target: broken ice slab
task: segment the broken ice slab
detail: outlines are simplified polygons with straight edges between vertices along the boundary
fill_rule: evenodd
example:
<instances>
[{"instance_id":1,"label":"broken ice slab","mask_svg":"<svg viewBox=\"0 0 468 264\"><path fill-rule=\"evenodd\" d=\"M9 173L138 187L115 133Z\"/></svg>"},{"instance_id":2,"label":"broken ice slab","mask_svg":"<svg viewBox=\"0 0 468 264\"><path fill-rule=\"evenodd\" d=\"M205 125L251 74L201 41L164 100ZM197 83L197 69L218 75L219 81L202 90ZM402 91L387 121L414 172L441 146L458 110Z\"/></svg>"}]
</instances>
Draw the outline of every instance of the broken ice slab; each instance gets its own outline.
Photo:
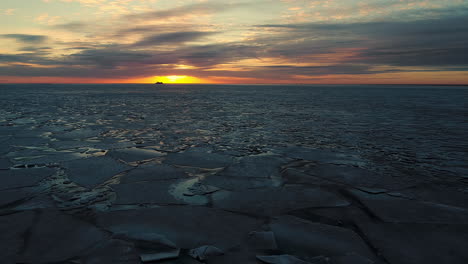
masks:
<instances>
[{"instance_id":1,"label":"broken ice slab","mask_svg":"<svg viewBox=\"0 0 468 264\"><path fill-rule=\"evenodd\" d=\"M219 191L219 189L215 187L200 184L198 177L193 177L188 179L180 181L171 187L169 191L172 196L179 200L183 201L188 204L193 205L207 205L209 202L209 198L208 194L211 194L215 192Z\"/></svg>"},{"instance_id":2,"label":"broken ice slab","mask_svg":"<svg viewBox=\"0 0 468 264\"><path fill-rule=\"evenodd\" d=\"M468 244L468 224L442 224L388 223L377 223L369 221L363 218L359 218L354 220L373 247L377 249L383 257L388 263L411 264L417 264L464 263L468 263L468 251L465 249Z\"/></svg>"},{"instance_id":3,"label":"broken ice slab","mask_svg":"<svg viewBox=\"0 0 468 264\"><path fill-rule=\"evenodd\" d=\"M224 251L214 246L208 245L204 245L191 250L187 253L195 259L202 261L204 261L212 257L224 255Z\"/></svg>"},{"instance_id":4,"label":"broken ice slab","mask_svg":"<svg viewBox=\"0 0 468 264\"><path fill-rule=\"evenodd\" d=\"M253 231L249 233L249 241L248 239L249 245L250 245L254 248L260 250L276 250L277 248L276 240L272 231Z\"/></svg>"},{"instance_id":5,"label":"broken ice slab","mask_svg":"<svg viewBox=\"0 0 468 264\"><path fill-rule=\"evenodd\" d=\"M130 232L121 230L123 231L114 235L115 238L123 239L127 241L132 241L136 248L138 248L139 254L141 261L145 262L149 262L170 259L178 257L180 253L180 249L171 241L164 236L153 232Z\"/></svg>"},{"instance_id":6,"label":"broken ice slab","mask_svg":"<svg viewBox=\"0 0 468 264\"><path fill-rule=\"evenodd\" d=\"M308 174L298 169L294 168L287 168L283 171L282 172L282 176L284 183L289 184L295 184L312 185L323 186L335 185L340 184L334 181L330 181L323 178Z\"/></svg>"},{"instance_id":7,"label":"broken ice slab","mask_svg":"<svg viewBox=\"0 0 468 264\"><path fill-rule=\"evenodd\" d=\"M319 164L305 169L305 173L321 178L325 180L356 187L382 188L391 190L396 189L406 188L414 185L414 180L390 177L377 174L368 170L356 167L343 165L325 164Z\"/></svg>"},{"instance_id":8,"label":"broken ice slab","mask_svg":"<svg viewBox=\"0 0 468 264\"><path fill-rule=\"evenodd\" d=\"M169 251L163 252L157 252L141 253L140 256L141 261L146 262L163 261L161 260L173 259L178 257L180 253L180 249L174 249Z\"/></svg>"},{"instance_id":9,"label":"broken ice slab","mask_svg":"<svg viewBox=\"0 0 468 264\"><path fill-rule=\"evenodd\" d=\"M280 177L279 173L281 165L285 164L286 162L283 158L273 155L257 155L253 156L247 156L242 158L226 168L226 169L217 174L220 176L227 177L252 178L260 178L277 179Z\"/></svg>"},{"instance_id":10,"label":"broken ice slab","mask_svg":"<svg viewBox=\"0 0 468 264\"><path fill-rule=\"evenodd\" d=\"M24 248L17 258L17 261L21 263L42 263L61 262L71 258L80 256L86 250L109 238L105 233L94 226L88 223L66 214L53 210L38 210L34 218L34 224L29 231L28 240Z\"/></svg>"},{"instance_id":11,"label":"broken ice slab","mask_svg":"<svg viewBox=\"0 0 468 264\"><path fill-rule=\"evenodd\" d=\"M131 264L140 263L140 259L139 255L137 251L134 247L133 243L126 241L115 239L110 239L92 250L84 256L80 258L80 263L93 264L101 264L105 263L120 264Z\"/></svg>"},{"instance_id":12,"label":"broken ice slab","mask_svg":"<svg viewBox=\"0 0 468 264\"><path fill-rule=\"evenodd\" d=\"M271 222L270 227L274 233L278 247L282 252L304 258L312 257L322 255L327 257L332 256L339 256L354 253L364 256L371 259L376 258L364 242L354 231L340 227L317 223L312 222L292 216L281 216Z\"/></svg>"},{"instance_id":13,"label":"broken ice slab","mask_svg":"<svg viewBox=\"0 0 468 264\"><path fill-rule=\"evenodd\" d=\"M24 147L35 146L33 147L43 146L47 145L49 143L49 139L42 137L12 137L8 142L10 146L17 147Z\"/></svg>"},{"instance_id":14,"label":"broken ice slab","mask_svg":"<svg viewBox=\"0 0 468 264\"><path fill-rule=\"evenodd\" d=\"M13 164L11 163L9 159L1 157L0 158L0 170L6 170L10 168Z\"/></svg>"},{"instance_id":15,"label":"broken ice slab","mask_svg":"<svg viewBox=\"0 0 468 264\"><path fill-rule=\"evenodd\" d=\"M225 169L215 175L211 175L201 180L203 184L215 186L227 190L236 190L253 189L267 187L273 187L281 185L282 181L279 173L281 165L285 164L286 161L282 158L274 155L264 155L248 156L241 158Z\"/></svg>"},{"instance_id":16,"label":"broken ice slab","mask_svg":"<svg viewBox=\"0 0 468 264\"><path fill-rule=\"evenodd\" d=\"M34 118L30 117L21 117L23 118L19 118L12 120L12 123L16 125L31 125L36 123L36 120Z\"/></svg>"},{"instance_id":17,"label":"broken ice slab","mask_svg":"<svg viewBox=\"0 0 468 264\"><path fill-rule=\"evenodd\" d=\"M93 142L74 140L64 140L66 141L60 140L56 140L58 141L51 141L49 144L50 148L57 150L57 151L74 149L81 148L86 148L93 147L97 144Z\"/></svg>"},{"instance_id":18,"label":"broken ice slab","mask_svg":"<svg viewBox=\"0 0 468 264\"><path fill-rule=\"evenodd\" d=\"M281 184L276 180L271 179L267 178L250 178L232 177L228 177L216 175L210 175L200 180L201 183L205 185L209 185L217 187L222 189L236 191L240 191L248 189L256 189L270 187L275 187Z\"/></svg>"},{"instance_id":19,"label":"broken ice slab","mask_svg":"<svg viewBox=\"0 0 468 264\"><path fill-rule=\"evenodd\" d=\"M358 200L380 219L385 222L398 223L435 223L458 224L468 224L468 210L464 208L430 202L410 200L391 196L386 194L371 194L356 190L353 190L349 192L355 196Z\"/></svg>"},{"instance_id":20,"label":"broken ice slab","mask_svg":"<svg viewBox=\"0 0 468 264\"><path fill-rule=\"evenodd\" d=\"M16 263L16 257L20 252L25 242L24 239L24 235L29 228L29 227L33 225L35 215L34 211L25 211L7 215L2 215L0 218L0 244L2 248L0 251L0 258L3 263Z\"/></svg>"},{"instance_id":21,"label":"broken ice slab","mask_svg":"<svg viewBox=\"0 0 468 264\"><path fill-rule=\"evenodd\" d=\"M6 136L0 136L0 155L6 154L6 153L10 152L10 150L14 147L12 147L10 142L12 137Z\"/></svg>"},{"instance_id":22,"label":"broken ice slab","mask_svg":"<svg viewBox=\"0 0 468 264\"><path fill-rule=\"evenodd\" d=\"M133 147L134 143L127 141L121 142L117 140L108 139L104 139L98 142L78 140L60 140L48 142L50 147L56 150L67 150L81 148L85 148L108 149L113 149L118 148Z\"/></svg>"},{"instance_id":23,"label":"broken ice slab","mask_svg":"<svg viewBox=\"0 0 468 264\"><path fill-rule=\"evenodd\" d=\"M79 139L90 138L98 136L102 131L101 130L97 130L91 129L84 128L80 129L77 129L70 131L62 133L55 133L51 136L57 139L64 140L74 140Z\"/></svg>"},{"instance_id":24,"label":"broken ice slab","mask_svg":"<svg viewBox=\"0 0 468 264\"><path fill-rule=\"evenodd\" d=\"M119 205L130 204L173 204L183 205L187 203L182 200L177 199L172 195L169 192L172 187L181 180L167 180L165 181L137 182L138 183L128 183L113 185L111 186L113 190L115 190L117 197L115 204Z\"/></svg>"},{"instance_id":25,"label":"broken ice slab","mask_svg":"<svg viewBox=\"0 0 468 264\"><path fill-rule=\"evenodd\" d=\"M0 190L12 189L13 188L28 187L37 185L40 181L56 173L56 169L46 168L28 168L26 169L20 169L0 170L0 176L2 182L0 186Z\"/></svg>"},{"instance_id":26,"label":"broken ice slab","mask_svg":"<svg viewBox=\"0 0 468 264\"><path fill-rule=\"evenodd\" d=\"M112 232L117 233L125 232L132 233L139 233L152 232L163 235L176 244L179 248L195 248L204 245L212 245L224 250L240 243L246 238L248 233L256 228L261 222L257 219L220 210L196 206L170 206L157 208L119 211L103 212L97 214L97 221L99 225Z\"/></svg>"},{"instance_id":27,"label":"broken ice slab","mask_svg":"<svg viewBox=\"0 0 468 264\"><path fill-rule=\"evenodd\" d=\"M25 187L23 188L19 188L4 190L0 191L0 207L10 206L15 205L21 202L23 202L32 197L38 192L38 189L34 187Z\"/></svg>"},{"instance_id":28,"label":"broken ice slab","mask_svg":"<svg viewBox=\"0 0 468 264\"><path fill-rule=\"evenodd\" d=\"M285 186L277 188L269 188L254 190L248 190L237 192L232 192L228 195L218 200L216 194L213 198L213 206L219 208L230 211L245 213L261 216L272 216L282 214L286 212L303 208L316 207L340 207L347 206L351 203L339 195L319 188L310 188L299 186Z\"/></svg>"},{"instance_id":29,"label":"broken ice slab","mask_svg":"<svg viewBox=\"0 0 468 264\"><path fill-rule=\"evenodd\" d=\"M412 199L430 202L445 204L463 208L468 209L468 199L467 194L468 194L466 185L467 181L463 185L463 181L453 182L446 184L437 184L432 181L428 181L426 182L407 189L402 190L398 190L398 194L393 192L389 194L393 195L391 196L399 195L402 197L409 197Z\"/></svg>"},{"instance_id":30,"label":"broken ice slab","mask_svg":"<svg viewBox=\"0 0 468 264\"><path fill-rule=\"evenodd\" d=\"M164 163L182 166L194 167L211 169L218 168L222 168L227 166L232 163L232 158L231 156L215 153L207 152L210 151L203 148L198 149L196 148L192 148L184 152L172 153L168 154L164 162Z\"/></svg>"},{"instance_id":31,"label":"broken ice slab","mask_svg":"<svg viewBox=\"0 0 468 264\"><path fill-rule=\"evenodd\" d=\"M333 264L371 264L375 263L375 262L369 259L359 255L353 253L344 256L332 257L330 262Z\"/></svg>"},{"instance_id":32,"label":"broken ice slab","mask_svg":"<svg viewBox=\"0 0 468 264\"><path fill-rule=\"evenodd\" d=\"M360 166L367 164L358 154L352 153L345 153L336 151L328 150L307 148L305 147L292 146L281 149L278 149L279 152L288 157L295 159L307 160L321 163L349 165Z\"/></svg>"},{"instance_id":33,"label":"broken ice slab","mask_svg":"<svg viewBox=\"0 0 468 264\"><path fill-rule=\"evenodd\" d=\"M263 256L259 256L261 255L257 256L258 259L265 263L274 264L312 264L314 263L304 261L294 256L288 255L279 255Z\"/></svg>"},{"instance_id":34,"label":"broken ice slab","mask_svg":"<svg viewBox=\"0 0 468 264\"><path fill-rule=\"evenodd\" d=\"M188 175L183 171L172 166L163 164L144 164L146 165L141 165L137 168L130 171L120 179L120 183L130 183L148 181L155 181L175 179L181 179L188 178Z\"/></svg>"},{"instance_id":35,"label":"broken ice slab","mask_svg":"<svg viewBox=\"0 0 468 264\"><path fill-rule=\"evenodd\" d=\"M13 158L13 162L15 163L14 167L33 166L54 166L60 163L88 157L92 155L88 155L90 154L79 152L73 152L65 151L61 152L49 151L37 151L35 156L22 156L25 154L21 154L21 156ZM15 153L13 154L16 156L19 154ZM101 153L97 153L99 154L95 156L97 156Z\"/></svg>"},{"instance_id":36,"label":"broken ice slab","mask_svg":"<svg viewBox=\"0 0 468 264\"><path fill-rule=\"evenodd\" d=\"M201 182L197 182L192 185L192 186L188 188L186 192L183 193L184 196L189 196L202 195L211 194L220 190L219 188L213 186L205 185L204 186Z\"/></svg>"},{"instance_id":37,"label":"broken ice slab","mask_svg":"<svg viewBox=\"0 0 468 264\"><path fill-rule=\"evenodd\" d=\"M91 188L106 181L115 175L126 170L130 169L131 167L127 165L117 161L112 158L104 156L94 157L64 162L63 165L70 180L84 187Z\"/></svg>"},{"instance_id":38,"label":"broken ice slab","mask_svg":"<svg viewBox=\"0 0 468 264\"><path fill-rule=\"evenodd\" d=\"M17 211L32 210L37 209L56 208L57 206L55 201L48 195L44 193L43 192L38 194L36 189L31 199L27 199L23 201L19 204L14 206L13 210Z\"/></svg>"},{"instance_id":39,"label":"broken ice slab","mask_svg":"<svg viewBox=\"0 0 468 264\"><path fill-rule=\"evenodd\" d=\"M109 150L107 153L108 156L125 161L126 162L133 162L147 160L165 156L165 154L161 152L149 149L139 148L132 147L132 148L117 149Z\"/></svg>"},{"instance_id":40,"label":"broken ice slab","mask_svg":"<svg viewBox=\"0 0 468 264\"><path fill-rule=\"evenodd\" d=\"M139 247L146 248L154 248L152 249L161 248L167 248L176 249L177 245L173 242L168 239L163 235L152 232L130 232L123 230L114 234L116 238L121 238L126 240L130 240L134 241L135 245Z\"/></svg>"}]
</instances>

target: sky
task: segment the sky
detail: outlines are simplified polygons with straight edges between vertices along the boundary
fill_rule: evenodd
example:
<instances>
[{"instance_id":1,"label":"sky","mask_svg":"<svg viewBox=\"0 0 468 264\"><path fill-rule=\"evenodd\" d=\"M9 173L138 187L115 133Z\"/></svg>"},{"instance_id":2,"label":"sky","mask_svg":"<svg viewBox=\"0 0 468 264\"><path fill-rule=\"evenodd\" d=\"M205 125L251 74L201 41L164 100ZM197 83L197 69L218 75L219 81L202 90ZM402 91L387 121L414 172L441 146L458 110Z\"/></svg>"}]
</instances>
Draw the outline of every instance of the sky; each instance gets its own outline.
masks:
<instances>
[{"instance_id":1,"label":"sky","mask_svg":"<svg viewBox=\"0 0 468 264\"><path fill-rule=\"evenodd\" d=\"M152 83L159 81L170 83L240 83L383 84L468 84L468 0L254 0L19 0L0 0L0 83Z\"/></svg>"}]
</instances>

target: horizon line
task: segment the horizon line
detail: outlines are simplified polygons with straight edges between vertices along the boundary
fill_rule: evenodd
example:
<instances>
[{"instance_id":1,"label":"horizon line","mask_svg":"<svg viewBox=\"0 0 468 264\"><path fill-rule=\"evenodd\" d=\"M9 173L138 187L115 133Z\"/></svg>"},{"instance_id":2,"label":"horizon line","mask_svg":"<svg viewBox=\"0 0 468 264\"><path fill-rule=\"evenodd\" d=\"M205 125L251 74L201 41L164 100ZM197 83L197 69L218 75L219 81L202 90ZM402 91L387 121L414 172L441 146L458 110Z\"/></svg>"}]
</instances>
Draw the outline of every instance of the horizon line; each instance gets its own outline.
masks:
<instances>
[{"instance_id":1,"label":"horizon line","mask_svg":"<svg viewBox=\"0 0 468 264\"><path fill-rule=\"evenodd\" d=\"M373 85L396 85L419 86L468 86L468 84L443 84L421 83L322 83L324 84L316 83L165 83L162 85L312 85ZM123 85L127 84L134 85L157 85L154 83L78 83L80 82L75 83L57 82L58 83L42 82L23 83L17 82L0 82L0 85L17 84L32 84L55 85L63 84L80 85Z\"/></svg>"}]
</instances>

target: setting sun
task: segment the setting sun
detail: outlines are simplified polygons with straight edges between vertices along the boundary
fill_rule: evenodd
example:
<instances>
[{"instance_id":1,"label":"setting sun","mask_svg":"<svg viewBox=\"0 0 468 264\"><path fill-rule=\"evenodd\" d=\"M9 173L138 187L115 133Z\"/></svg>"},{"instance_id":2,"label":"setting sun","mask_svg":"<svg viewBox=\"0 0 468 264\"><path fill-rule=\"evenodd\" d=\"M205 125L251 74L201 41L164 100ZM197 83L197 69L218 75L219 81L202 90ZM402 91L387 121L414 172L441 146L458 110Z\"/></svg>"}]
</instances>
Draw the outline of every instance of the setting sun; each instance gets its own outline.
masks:
<instances>
[{"instance_id":1,"label":"setting sun","mask_svg":"<svg viewBox=\"0 0 468 264\"><path fill-rule=\"evenodd\" d=\"M157 76L153 79L155 79L155 82L174 83L199 83L200 81L200 79L195 77L183 75L171 75L169 76Z\"/></svg>"}]
</instances>

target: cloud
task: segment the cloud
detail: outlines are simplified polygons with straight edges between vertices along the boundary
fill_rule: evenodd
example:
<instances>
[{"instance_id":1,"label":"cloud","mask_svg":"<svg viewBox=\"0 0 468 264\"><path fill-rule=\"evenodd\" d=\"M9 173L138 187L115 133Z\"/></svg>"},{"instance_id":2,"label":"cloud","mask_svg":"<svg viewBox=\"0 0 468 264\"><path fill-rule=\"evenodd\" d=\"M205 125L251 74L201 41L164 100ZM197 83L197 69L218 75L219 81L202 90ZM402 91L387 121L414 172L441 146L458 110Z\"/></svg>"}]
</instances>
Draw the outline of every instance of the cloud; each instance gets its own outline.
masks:
<instances>
[{"instance_id":1,"label":"cloud","mask_svg":"<svg viewBox=\"0 0 468 264\"><path fill-rule=\"evenodd\" d=\"M215 13L218 12L226 11L232 8L241 5L239 4L231 4L227 3L223 4L219 3L205 2L207 3L200 3L189 5L163 10L152 11L126 15L122 17L127 21L142 21L161 20L170 18L175 17L196 16Z\"/></svg>"},{"instance_id":2,"label":"cloud","mask_svg":"<svg viewBox=\"0 0 468 264\"><path fill-rule=\"evenodd\" d=\"M445 66L468 65L468 16L460 16L458 17L448 17L441 19L430 19L400 22L390 21L359 23L318 23L261 25L265 28L277 29L277 34L283 39L295 39L294 43L286 43L275 44L273 40L263 39L270 47L271 55L296 57L321 54L344 48L355 48L360 54L349 59L357 63L409 66Z\"/></svg>"},{"instance_id":3,"label":"cloud","mask_svg":"<svg viewBox=\"0 0 468 264\"><path fill-rule=\"evenodd\" d=\"M250 26L246 23L228 22L236 25L234 30L228 24L211 24L217 21L194 23L178 18L226 11L224 5L207 2L159 11L153 11L115 17L101 23L75 22L46 27L50 30L66 30L67 40L58 41L42 35L5 34L0 37L14 39L24 44L17 48L17 54L0 54L0 75L115 78L129 78L180 74L209 78L214 77L259 78L275 80L279 76L283 79L326 77L332 75L354 75L358 76L409 71L466 71L468 67L468 15L456 16L440 9L436 16L427 18L424 12L417 10L410 11L419 14L407 19L391 19L385 16L379 20L341 23L333 22L280 24L276 23ZM185 64L192 67L178 67ZM229 9L237 5L227 5Z\"/></svg>"},{"instance_id":4,"label":"cloud","mask_svg":"<svg viewBox=\"0 0 468 264\"><path fill-rule=\"evenodd\" d=\"M43 35L38 35L20 34L1 34L0 37L14 39L17 41L24 43L31 44L38 44L44 42L48 39L48 37Z\"/></svg>"},{"instance_id":5,"label":"cloud","mask_svg":"<svg viewBox=\"0 0 468 264\"><path fill-rule=\"evenodd\" d=\"M155 35L149 36L133 44L133 46L147 46L164 44L169 43L182 43L191 41L195 41L207 36L219 33L217 32L211 32L189 31L183 31L181 32L174 32Z\"/></svg>"},{"instance_id":6,"label":"cloud","mask_svg":"<svg viewBox=\"0 0 468 264\"><path fill-rule=\"evenodd\" d=\"M218 44L195 46L191 46L179 49L175 52L183 63L200 67L212 67L219 64L236 61L248 58L255 58L260 51L260 47L257 46L239 43L224 43L222 44Z\"/></svg>"},{"instance_id":7,"label":"cloud","mask_svg":"<svg viewBox=\"0 0 468 264\"><path fill-rule=\"evenodd\" d=\"M92 25L82 22L68 22L70 23L59 24L53 25L52 28L62 29L73 32L78 32L83 31L90 28Z\"/></svg>"}]
</instances>

